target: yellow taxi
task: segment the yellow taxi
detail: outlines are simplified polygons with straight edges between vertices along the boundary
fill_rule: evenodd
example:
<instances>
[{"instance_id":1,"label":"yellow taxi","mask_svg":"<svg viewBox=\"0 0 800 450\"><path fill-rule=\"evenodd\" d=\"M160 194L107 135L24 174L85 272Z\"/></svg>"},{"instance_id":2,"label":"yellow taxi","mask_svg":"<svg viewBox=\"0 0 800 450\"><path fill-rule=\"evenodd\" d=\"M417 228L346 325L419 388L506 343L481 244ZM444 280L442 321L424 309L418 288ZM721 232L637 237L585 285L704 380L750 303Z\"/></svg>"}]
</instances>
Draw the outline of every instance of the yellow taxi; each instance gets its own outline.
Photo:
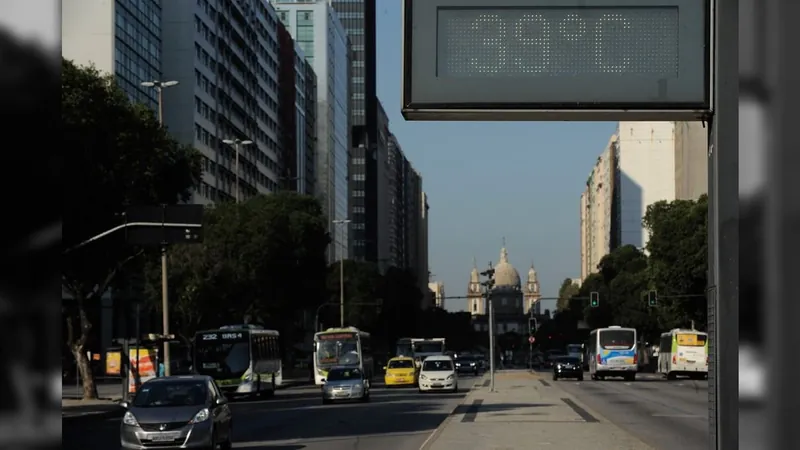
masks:
<instances>
[{"instance_id":1,"label":"yellow taxi","mask_svg":"<svg viewBox=\"0 0 800 450\"><path fill-rule=\"evenodd\" d=\"M418 378L417 368L413 358L400 356L389 360L386 367L384 367L385 373L385 383L387 387L394 386L413 386L417 384Z\"/></svg>"}]
</instances>

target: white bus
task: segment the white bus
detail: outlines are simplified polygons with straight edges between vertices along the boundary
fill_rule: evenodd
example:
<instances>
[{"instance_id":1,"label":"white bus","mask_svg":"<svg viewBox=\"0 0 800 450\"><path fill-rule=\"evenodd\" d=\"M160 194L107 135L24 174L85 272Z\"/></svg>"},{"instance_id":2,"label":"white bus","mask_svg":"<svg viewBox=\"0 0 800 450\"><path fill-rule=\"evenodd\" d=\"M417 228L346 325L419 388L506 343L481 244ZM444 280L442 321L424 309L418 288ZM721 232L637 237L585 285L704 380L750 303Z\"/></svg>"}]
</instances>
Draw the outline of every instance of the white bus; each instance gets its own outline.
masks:
<instances>
[{"instance_id":1,"label":"white bus","mask_svg":"<svg viewBox=\"0 0 800 450\"><path fill-rule=\"evenodd\" d=\"M589 372L593 380L602 380L608 377L621 377L628 381L635 381L638 368L637 333L635 329L616 326L596 329L590 332L588 342Z\"/></svg>"},{"instance_id":2,"label":"white bus","mask_svg":"<svg viewBox=\"0 0 800 450\"><path fill-rule=\"evenodd\" d=\"M353 327L332 328L316 333L314 337L314 353L313 358L315 385L324 385L329 370L334 367L359 367L369 381L374 376L374 363L372 355L370 334Z\"/></svg>"},{"instance_id":3,"label":"white bus","mask_svg":"<svg viewBox=\"0 0 800 450\"><path fill-rule=\"evenodd\" d=\"M271 396L282 383L282 369L281 350L278 331L265 329L256 325L232 325L213 330L197 332L194 341L194 349L193 368L195 373L211 376L222 392L232 396L257 396L264 394Z\"/></svg>"},{"instance_id":4,"label":"white bus","mask_svg":"<svg viewBox=\"0 0 800 450\"><path fill-rule=\"evenodd\" d=\"M695 330L685 329L675 329L661 334L658 356L658 372L664 374L666 378L672 380L679 376L686 376L696 379L705 379L708 375L708 342L707 333Z\"/></svg>"}]
</instances>

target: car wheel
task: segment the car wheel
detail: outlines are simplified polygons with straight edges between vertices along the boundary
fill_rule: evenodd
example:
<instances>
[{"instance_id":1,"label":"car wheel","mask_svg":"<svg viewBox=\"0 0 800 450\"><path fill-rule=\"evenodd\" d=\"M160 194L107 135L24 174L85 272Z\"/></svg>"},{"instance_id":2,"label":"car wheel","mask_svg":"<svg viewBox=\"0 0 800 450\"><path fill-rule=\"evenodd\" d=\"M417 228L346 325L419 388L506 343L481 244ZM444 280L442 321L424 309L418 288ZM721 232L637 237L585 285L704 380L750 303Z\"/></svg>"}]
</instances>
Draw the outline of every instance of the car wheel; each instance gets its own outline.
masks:
<instances>
[{"instance_id":1,"label":"car wheel","mask_svg":"<svg viewBox=\"0 0 800 450\"><path fill-rule=\"evenodd\" d=\"M322 402L323 403L321 404L326 405L331 403L331 400L327 399L324 399L323 397Z\"/></svg>"},{"instance_id":2,"label":"car wheel","mask_svg":"<svg viewBox=\"0 0 800 450\"><path fill-rule=\"evenodd\" d=\"M555 381L559 380L558 379L558 376L554 373L552 376L552 380Z\"/></svg>"},{"instance_id":3,"label":"car wheel","mask_svg":"<svg viewBox=\"0 0 800 450\"><path fill-rule=\"evenodd\" d=\"M584 379L583 375L579 375L577 378L578 381L583 381Z\"/></svg>"}]
</instances>

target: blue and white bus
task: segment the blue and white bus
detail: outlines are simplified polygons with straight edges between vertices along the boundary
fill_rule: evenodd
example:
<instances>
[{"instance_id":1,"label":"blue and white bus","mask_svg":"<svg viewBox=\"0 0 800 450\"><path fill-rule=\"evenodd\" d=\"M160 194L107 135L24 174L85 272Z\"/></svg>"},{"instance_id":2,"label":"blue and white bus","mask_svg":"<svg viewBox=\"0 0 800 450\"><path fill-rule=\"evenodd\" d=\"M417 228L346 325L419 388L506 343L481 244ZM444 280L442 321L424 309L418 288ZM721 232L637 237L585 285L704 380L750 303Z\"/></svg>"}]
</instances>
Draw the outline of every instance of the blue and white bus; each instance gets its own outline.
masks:
<instances>
[{"instance_id":1,"label":"blue and white bus","mask_svg":"<svg viewBox=\"0 0 800 450\"><path fill-rule=\"evenodd\" d=\"M618 326L609 326L609 327L596 329L590 332L587 344L588 350L590 376L594 380L602 380L608 377L621 377L628 381L635 381L638 370L637 331L633 328L625 328Z\"/></svg>"}]
</instances>

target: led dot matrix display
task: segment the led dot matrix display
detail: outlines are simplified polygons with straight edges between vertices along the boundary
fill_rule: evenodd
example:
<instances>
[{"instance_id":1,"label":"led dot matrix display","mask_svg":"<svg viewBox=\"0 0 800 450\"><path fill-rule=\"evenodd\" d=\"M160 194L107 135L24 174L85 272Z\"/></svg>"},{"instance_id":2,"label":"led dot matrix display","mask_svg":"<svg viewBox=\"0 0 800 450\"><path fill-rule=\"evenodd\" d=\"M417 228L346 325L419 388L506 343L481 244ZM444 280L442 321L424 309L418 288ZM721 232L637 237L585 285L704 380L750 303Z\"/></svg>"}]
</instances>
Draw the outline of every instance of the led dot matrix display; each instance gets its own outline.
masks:
<instances>
[{"instance_id":1,"label":"led dot matrix display","mask_svg":"<svg viewBox=\"0 0 800 450\"><path fill-rule=\"evenodd\" d=\"M485 77L489 76L518 77L587 75L598 74L657 75L663 77L677 77L679 57L679 16L677 7L652 7L596 8L541 8L476 10L472 9L440 8L438 14L439 45L437 50L438 72L440 76L461 77Z\"/></svg>"}]
</instances>

